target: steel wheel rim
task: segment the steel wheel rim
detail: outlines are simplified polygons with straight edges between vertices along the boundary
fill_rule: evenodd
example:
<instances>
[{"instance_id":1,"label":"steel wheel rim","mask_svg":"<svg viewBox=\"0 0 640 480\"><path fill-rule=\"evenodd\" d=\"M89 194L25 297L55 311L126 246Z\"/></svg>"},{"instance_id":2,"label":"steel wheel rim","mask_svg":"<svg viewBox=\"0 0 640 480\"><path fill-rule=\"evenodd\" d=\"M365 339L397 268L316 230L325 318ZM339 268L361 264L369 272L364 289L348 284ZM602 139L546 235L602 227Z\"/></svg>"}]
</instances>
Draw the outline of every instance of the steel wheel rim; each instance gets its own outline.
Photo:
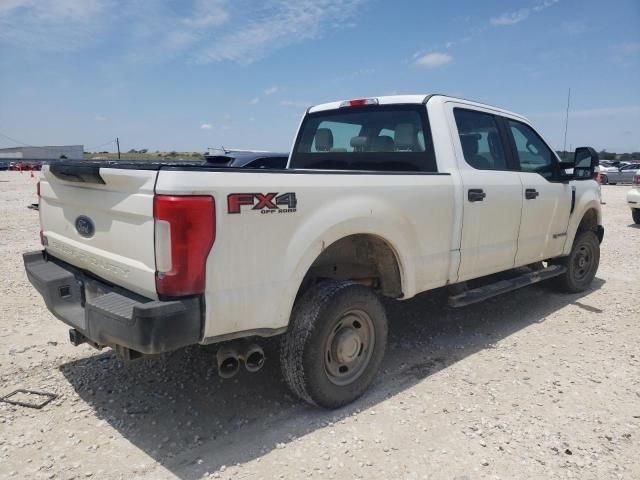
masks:
<instances>
[{"instance_id":1,"label":"steel wheel rim","mask_svg":"<svg viewBox=\"0 0 640 480\"><path fill-rule=\"evenodd\" d=\"M594 254L590 245L582 244L577 248L573 261L575 279L578 281L582 280L590 274L594 261Z\"/></svg>"},{"instance_id":2,"label":"steel wheel rim","mask_svg":"<svg viewBox=\"0 0 640 480\"><path fill-rule=\"evenodd\" d=\"M343 314L334 322L331 331L324 344L324 367L327 377L331 383L340 386L349 385L363 374L370 362L375 342L375 330L370 316L362 310L349 310Z\"/></svg>"}]
</instances>

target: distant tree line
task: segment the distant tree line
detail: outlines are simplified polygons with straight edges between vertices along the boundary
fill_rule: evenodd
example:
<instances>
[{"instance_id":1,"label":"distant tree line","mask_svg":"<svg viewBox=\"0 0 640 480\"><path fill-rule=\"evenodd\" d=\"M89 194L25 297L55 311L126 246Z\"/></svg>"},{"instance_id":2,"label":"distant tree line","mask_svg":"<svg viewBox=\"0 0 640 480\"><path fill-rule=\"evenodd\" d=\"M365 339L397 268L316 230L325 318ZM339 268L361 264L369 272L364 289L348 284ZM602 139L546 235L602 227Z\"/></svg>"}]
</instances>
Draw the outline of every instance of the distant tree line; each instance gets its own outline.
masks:
<instances>
[{"instance_id":1,"label":"distant tree line","mask_svg":"<svg viewBox=\"0 0 640 480\"><path fill-rule=\"evenodd\" d=\"M598 152L599 160L623 161L640 160L640 152L623 153L619 154L614 152L608 152L604 149ZM564 151L557 150L556 152L561 159L572 159L574 152Z\"/></svg>"}]
</instances>

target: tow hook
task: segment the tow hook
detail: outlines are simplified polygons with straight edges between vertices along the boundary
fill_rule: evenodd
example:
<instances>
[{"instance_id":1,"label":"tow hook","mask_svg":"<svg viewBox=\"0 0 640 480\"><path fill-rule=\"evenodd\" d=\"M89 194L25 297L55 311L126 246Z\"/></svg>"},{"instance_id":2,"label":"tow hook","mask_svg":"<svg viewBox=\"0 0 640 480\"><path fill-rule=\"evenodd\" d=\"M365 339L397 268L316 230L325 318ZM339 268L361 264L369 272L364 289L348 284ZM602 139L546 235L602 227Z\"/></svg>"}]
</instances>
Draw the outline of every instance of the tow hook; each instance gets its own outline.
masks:
<instances>
[{"instance_id":1,"label":"tow hook","mask_svg":"<svg viewBox=\"0 0 640 480\"><path fill-rule=\"evenodd\" d=\"M70 329L69 332L69 338L72 345L77 346L78 346L84 343L88 343L88 339L81 333L78 330L74 329Z\"/></svg>"}]
</instances>

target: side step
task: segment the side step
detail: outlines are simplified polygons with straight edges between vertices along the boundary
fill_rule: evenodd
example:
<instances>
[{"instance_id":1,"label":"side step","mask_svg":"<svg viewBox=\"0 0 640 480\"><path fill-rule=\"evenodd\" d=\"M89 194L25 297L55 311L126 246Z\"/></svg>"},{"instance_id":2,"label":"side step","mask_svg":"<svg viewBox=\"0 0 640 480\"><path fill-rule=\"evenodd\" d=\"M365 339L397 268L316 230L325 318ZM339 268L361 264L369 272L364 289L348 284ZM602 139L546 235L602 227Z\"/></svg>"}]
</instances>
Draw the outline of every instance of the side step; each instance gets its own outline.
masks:
<instances>
[{"instance_id":1,"label":"side step","mask_svg":"<svg viewBox=\"0 0 640 480\"><path fill-rule=\"evenodd\" d=\"M561 275L566 272L566 267L559 265L553 265L541 270L535 270L508 280L501 280L494 283L465 291L462 293L450 296L448 300L448 305L455 308L464 306L483 301L489 298L549 279Z\"/></svg>"}]
</instances>

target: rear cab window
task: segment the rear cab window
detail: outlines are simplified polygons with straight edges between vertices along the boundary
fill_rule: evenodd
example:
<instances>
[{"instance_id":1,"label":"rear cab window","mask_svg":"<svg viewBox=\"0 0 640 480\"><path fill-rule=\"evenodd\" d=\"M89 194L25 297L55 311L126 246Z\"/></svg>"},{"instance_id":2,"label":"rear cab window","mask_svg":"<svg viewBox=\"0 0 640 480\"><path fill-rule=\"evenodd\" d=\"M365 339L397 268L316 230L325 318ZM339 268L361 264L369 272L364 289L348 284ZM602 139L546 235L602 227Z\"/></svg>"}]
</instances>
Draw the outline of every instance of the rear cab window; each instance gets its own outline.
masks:
<instances>
[{"instance_id":1,"label":"rear cab window","mask_svg":"<svg viewBox=\"0 0 640 480\"><path fill-rule=\"evenodd\" d=\"M311 113L303 121L292 155L290 168L369 171L428 172L436 172L437 168L428 123L426 108L422 105L376 105L372 106L345 107L334 110Z\"/></svg>"}]
</instances>

